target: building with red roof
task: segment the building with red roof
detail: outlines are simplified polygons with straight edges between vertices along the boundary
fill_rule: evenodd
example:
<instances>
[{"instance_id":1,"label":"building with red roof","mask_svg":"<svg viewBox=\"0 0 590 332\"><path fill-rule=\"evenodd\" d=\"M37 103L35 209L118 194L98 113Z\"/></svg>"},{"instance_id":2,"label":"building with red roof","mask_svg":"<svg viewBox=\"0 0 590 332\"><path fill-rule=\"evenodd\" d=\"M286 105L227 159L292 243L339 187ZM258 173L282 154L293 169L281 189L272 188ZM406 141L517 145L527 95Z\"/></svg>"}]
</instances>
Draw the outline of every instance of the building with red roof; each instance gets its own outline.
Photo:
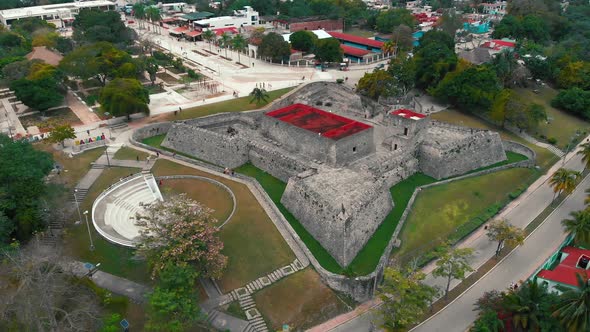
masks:
<instances>
[{"instance_id":1,"label":"building with red roof","mask_svg":"<svg viewBox=\"0 0 590 332\"><path fill-rule=\"evenodd\" d=\"M376 52L380 52L382 47L384 43L373 39L370 39L352 35L339 32L332 31L328 32L331 36L339 40L343 44L350 46L368 50Z\"/></svg>"},{"instance_id":2,"label":"building with red roof","mask_svg":"<svg viewBox=\"0 0 590 332\"><path fill-rule=\"evenodd\" d=\"M425 114L418 113L407 109L399 109L391 112L392 115L396 115L404 118L407 119L416 120L414 121L420 120L426 118Z\"/></svg>"},{"instance_id":3,"label":"building with red roof","mask_svg":"<svg viewBox=\"0 0 590 332\"><path fill-rule=\"evenodd\" d=\"M562 248L557 258L549 268L541 270L536 276L537 282L548 286L549 291L560 293L569 289L576 289L578 285L576 274L580 274L586 281L590 280L590 250L569 246Z\"/></svg>"},{"instance_id":4,"label":"building with red roof","mask_svg":"<svg viewBox=\"0 0 590 332\"><path fill-rule=\"evenodd\" d=\"M499 40L500 39L493 39L495 40L488 41L482 44L481 47L491 49L498 52L506 50L511 50L515 49L516 45L515 41L503 39Z\"/></svg>"}]
</instances>

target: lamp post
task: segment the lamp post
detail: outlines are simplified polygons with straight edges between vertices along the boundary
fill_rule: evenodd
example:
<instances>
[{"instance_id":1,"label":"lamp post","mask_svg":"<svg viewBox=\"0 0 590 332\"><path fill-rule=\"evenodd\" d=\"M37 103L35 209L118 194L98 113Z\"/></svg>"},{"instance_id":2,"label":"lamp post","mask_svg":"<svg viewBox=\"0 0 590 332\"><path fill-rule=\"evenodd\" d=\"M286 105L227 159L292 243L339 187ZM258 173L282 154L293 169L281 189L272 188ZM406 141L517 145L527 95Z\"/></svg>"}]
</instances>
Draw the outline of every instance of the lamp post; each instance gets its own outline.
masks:
<instances>
[{"instance_id":1,"label":"lamp post","mask_svg":"<svg viewBox=\"0 0 590 332\"><path fill-rule=\"evenodd\" d=\"M111 167L110 160L108 152L108 146L105 141L104 145L106 148L105 152L107 159L108 166L109 168Z\"/></svg>"},{"instance_id":2,"label":"lamp post","mask_svg":"<svg viewBox=\"0 0 590 332\"><path fill-rule=\"evenodd\" d=\"M95 247L94 248L93 242L89 225L88 218L88 211L87 209L84 213L86 221L87 228L89 236L90 242L90 251L94 251Z\"/></svg>"},{"instance_id":3,"label":"lamp post","mask_svg":"<svg viewBox=\"0 0 590 332\"><path fill-rule=\"evenodd\" d=\"M74 196L76 205L79 218L77 223L80 223L82 220L80 211L79 204L77 197L77 194L78 190L76 187L74 190Z\"/></svg>"}]
</instances>

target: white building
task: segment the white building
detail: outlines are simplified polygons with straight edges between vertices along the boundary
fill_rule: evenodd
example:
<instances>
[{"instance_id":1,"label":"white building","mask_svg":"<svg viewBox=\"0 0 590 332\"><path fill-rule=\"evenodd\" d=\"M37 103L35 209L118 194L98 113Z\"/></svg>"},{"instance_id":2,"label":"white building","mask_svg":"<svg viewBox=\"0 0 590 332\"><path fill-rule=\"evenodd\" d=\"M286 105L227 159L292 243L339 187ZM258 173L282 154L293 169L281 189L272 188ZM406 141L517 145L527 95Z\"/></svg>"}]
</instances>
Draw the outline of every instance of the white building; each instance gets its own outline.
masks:
<instances>
[{"instance_id":1,"label":"white building","mask_svg":"<svg viewBox=\"0 0 590 332\"><path fill-rule=\"evenodd\" d=\"M244 6L244 10L234 11L234 16L226 16L216 17L200 20L194 22L194 28L197 30L222 28L231 27L239 28L245 26L255 26L260 24L259 13L249 6Z\"/></svg>"},{"instance_id":2,"label":"white building","mask_svg":"<svg viewBox=\"0 0 590 332\"><path fill-rule=\"evenodd\" d=\"M315 34L319 40L320 39L332 38L332 36L327 32L323 30L312 30L311 32ZM289 33L287 34L283 34L282 36L285 41L290 42L290 37L292 34L293 33Z\"/></svg>"},{"instance_id":3,"label":"white building","mask_svg":"<svg viewBox=\"0 0 590 332\"><path fill-rule=\"evenodd\" d=\"M55 24L59 27L63 26L65 22L74 20L75 15L77 15L81 9L87 8L105 10L116 10L116 4L110 1L104 0L98 0L96 1L89 1L68 3L49 5L19 8L3 10L0 11L0 21L3 25L8 26L15 20L31 17L36 17Z\"/></svg>"}]
</instances>

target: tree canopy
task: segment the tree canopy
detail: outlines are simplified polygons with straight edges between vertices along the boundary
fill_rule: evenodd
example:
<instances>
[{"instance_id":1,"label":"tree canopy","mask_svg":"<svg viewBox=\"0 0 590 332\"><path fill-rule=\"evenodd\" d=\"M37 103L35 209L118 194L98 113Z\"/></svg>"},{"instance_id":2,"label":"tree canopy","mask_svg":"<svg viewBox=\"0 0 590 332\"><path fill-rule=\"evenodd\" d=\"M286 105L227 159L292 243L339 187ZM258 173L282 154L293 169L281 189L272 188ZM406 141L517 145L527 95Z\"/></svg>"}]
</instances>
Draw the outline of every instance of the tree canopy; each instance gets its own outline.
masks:
<instances>
[{"instance_id":1,"label":"tree canopy","mask_svg":"<svg viewBox=\"0 0 590 332\"><path fill-rule=\"evenodd\" d=\"M306 53L313 52L315 46L318 41L317 36L313 32L306 30L300 30L290 35L289 39L291 44L292 48L296 50L299 50Z\"/></svg>"},{"instance_id":2,"label":"tree canopy","mask_svg":"<svg viewBox=\"0 0 590 332\"><path fill-rule=\"evenodd\" d=\"M288 42L284 40L282 36L276 33L272 32L264 36L259 47L259 56L269 58L274 62L280 62L287 59L290 55L290 46Z\"/></svg>"},{"instance_id":3,"label":"tree canopy","mask_svg":"<svg viewBox=\"0 0 590 332\"><path fill-rule=\"evenodd\" d=\"M56 79L52 77L42 78L43 79L34 80L22 79L14 81L10 84L10 89L14 91L17 98L22 101L26 105L37 110L43 111L53 107L58 106L63 102L64 98L63 91Z\"/></svg>"},{"instance_id":4,"label":"tree canopy","mask_svg":"<svg viewBox=\"0 0 590 332\"><path fill-rule=\"evenodd\" d=\"M149 113L148 102L149 104L149 92L138 80L126 78L116 78L108 83L101 91L99 97L99 101L103 110L115 116L121 116L125 115L129 117L131 114L143 112L144 113Z\"/></svg>"},{"instance_id":5,"label":"tree canopy","mask_svg":"<svg viewBox=\"0 0 590 332\"><path fill-rule=\"evenodd\" d=\"M343 51L340 46L340 42L334 38L327 38L318 41L316 46L315 53L315 59L321 62L338 62L338 63L342 61Z\"/></svg>"},{"instance_id":6,"label":"tree canopy","mask_svg":"<svg viewBox=\"0 0 590 332\"><path fill-rule=\"evenodd\" d=\"M132 32L124 24L119 13L115 11L105 11L86 9L81 9L73 23L74 32L73 35L74 40L83 43L107 42L114 43L128 43L134 39Z\"/></svg>"},{"instance_id":7,"label":"tree canopy","mask_svg":"<svg viewBox=\"0 0 590 332\"><path fill-rule=\"evenodd\" d=\"M380 12L376 18L376 30L382 33L390 33L397 27L401 25L405 25L412 28L416 26L417 21L410 11L404 8L395 8Z\"/></svg>"}]
</instances>

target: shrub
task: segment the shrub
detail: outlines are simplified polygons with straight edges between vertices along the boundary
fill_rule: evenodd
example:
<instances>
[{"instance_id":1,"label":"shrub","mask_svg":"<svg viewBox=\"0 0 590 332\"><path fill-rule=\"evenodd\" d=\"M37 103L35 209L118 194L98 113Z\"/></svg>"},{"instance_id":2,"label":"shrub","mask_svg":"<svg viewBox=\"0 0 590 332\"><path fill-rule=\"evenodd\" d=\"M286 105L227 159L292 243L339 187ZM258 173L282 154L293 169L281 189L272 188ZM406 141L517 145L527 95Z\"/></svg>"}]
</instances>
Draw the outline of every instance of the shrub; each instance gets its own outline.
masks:
<instances>
[{"instance_id":1,"label":"shrub","mask_svg":"<svg viewBox=\"0 0 590 332\"><path fill-rule=\"evenodd\" d=\"M191 69L188 69L187 73L189 78L194 79L192 80L197 80L201 78L203 76L199 73L198 73Z\"/></svg>"},{"instance_id":2,"label":"shrub","mask_svg":"<svg viewBox=\"0 0 590 332\"><path fill-rule=\"evenodd\" d=\"M557 139L555 137L551 137L547 139L548 143L554 145L557 143Z\"/></svg>"},{"instance_id":3,"label":"shrub","mask_svg":"<svg viewBox=\"0 0 590 332\"><path fill-rule=\"evenodd\" d=\"M340 78L336 80L336 83L340 84L344 83L344 79Z\"/></svg>"}]
</instances>

